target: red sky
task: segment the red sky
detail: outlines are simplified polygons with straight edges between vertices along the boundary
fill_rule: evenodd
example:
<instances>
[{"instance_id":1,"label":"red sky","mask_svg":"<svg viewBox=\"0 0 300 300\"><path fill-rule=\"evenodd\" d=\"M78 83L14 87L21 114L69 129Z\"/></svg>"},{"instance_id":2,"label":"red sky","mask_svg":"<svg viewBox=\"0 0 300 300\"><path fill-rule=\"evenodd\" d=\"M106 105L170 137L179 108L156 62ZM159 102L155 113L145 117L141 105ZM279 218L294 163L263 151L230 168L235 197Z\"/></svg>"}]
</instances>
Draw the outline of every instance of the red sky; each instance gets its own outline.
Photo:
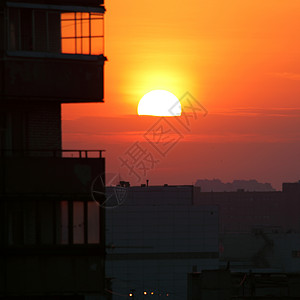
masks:
<instances>
[{"instance_id":1,"label":"red sky","mask_svg":"<svg viewBox=\"0 0 300 300\"><path fill-rule=\"evenodd\" d=\"M63 148L106 149L107 171L121 173L122 178L138 185L148 179L153 184L191 184L200 178L219 178L224 181L236 179L254 179L271 183L279 190L283 181L295 181L299 180L300 114L300 34L300 0L245 0L175 1L128 1L113 0L106 3L105 28L105 54L108 59L105 66L105 104L73 104L63 105ZM166 89L180 98L187 91L209 112L205 117L198 111L197 120L193 120L187 131L175 118L168 118L172 130L177 132L172 138L181 137L177 144L169 136L171 148L163 155L145 139L144 134L161 119L154 117L136 116L136 109L141 96L154 89ZM135 177L129 176L129 169L121 166L120 158L130 160L129 151L137 140L144 151L159 161L151 170L146 170L131 162L132 170L147 174L139 182L134 182ZM157 141L156 145L162 145L163 140Z\"/></svg>"}]
</instances>

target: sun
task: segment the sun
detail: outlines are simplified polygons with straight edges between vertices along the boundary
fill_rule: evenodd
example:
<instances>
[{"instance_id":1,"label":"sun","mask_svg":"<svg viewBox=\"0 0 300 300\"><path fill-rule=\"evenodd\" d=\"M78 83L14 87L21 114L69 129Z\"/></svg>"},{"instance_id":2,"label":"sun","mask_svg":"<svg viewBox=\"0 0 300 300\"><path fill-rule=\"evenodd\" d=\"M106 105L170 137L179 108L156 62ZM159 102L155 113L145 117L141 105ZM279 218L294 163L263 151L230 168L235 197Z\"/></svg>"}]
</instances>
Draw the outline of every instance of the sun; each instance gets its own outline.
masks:
<instances>
[{"instance_id":1,"label":"sun","mask_svg":"<svg viewBox=\"0 0 300 300\"><path fill-rule=\"evenodd\" d=\"M176 96L170 92L163 90L152 90L143 96L139 102L138 107L138 115L162 116L181 116L181 106L180 102Z\"/></svg>"}]
</instances>

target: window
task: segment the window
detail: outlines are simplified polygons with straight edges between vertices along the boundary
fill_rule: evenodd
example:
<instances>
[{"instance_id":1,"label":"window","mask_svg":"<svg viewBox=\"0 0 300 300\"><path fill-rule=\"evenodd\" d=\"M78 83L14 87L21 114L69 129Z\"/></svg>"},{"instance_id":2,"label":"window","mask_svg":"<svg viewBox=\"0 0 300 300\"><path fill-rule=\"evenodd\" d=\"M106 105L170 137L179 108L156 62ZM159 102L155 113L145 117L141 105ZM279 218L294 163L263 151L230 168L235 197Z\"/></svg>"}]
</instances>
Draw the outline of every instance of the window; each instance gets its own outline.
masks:
<instances>
[{"instance_id":1,"label":"window","mask_svg":"<svg viewBox=\"0 0 300 300\"><path fill-rule=\"evenodd\" d=\"M60 241L58 241L62 244L68 244L69 240L68 236L69 232L69 225L68 206L68 201L61 201L60 204Z\"/></svg>"},{"instance_id":2,"label":"window","mask_svg":"<svg viewBox=\"0 0 300 300\"><path fill-rule=\"evenodd\" d=\"M35 10L27 8L9 8L9 18L8 49L12 51L26 51L49 52L61 52L60 21L60 13L56 12L40 10Z\"/></svg>"},{"instance_id":3,"label":"window","mask_svg":"<svg viewBox=\"0 0 300 300\"><path fill-rule=\"evenodd\" d=\"M296 251L292 251L292 257L296 258L300 258L300 251L298 250L294 250Z\"/></svg>"},{"instance_id":4,"label":"window","mask_svg":"<svg viewBox=\"0 0 300 300\"><path fill-rule=\"evenodd\" d=\"M0 112L0 150L2 150L6 148L5 137L6 130L7 124L6 117L6 113L2 112ZM0 155L3 155L1 151Z\"/></svg>"},{"instance_id":5,"label":"window","mask_svg":"<svg viewBox=\"0 0 300 300\"><path fill-rule=\"evenodd\" d=\"M61 13L61 39L62 53L86 54L93 55L98 55L103 53L103 35L104 37L103 28L103 15L99 13L93 13L74 12L70 13Z\"/></svg>"},{"instance_id":6,"label":"window","mask_svg":"<svg viewBox=\"0 0 300 300\"><path fill-rule=\"evenodd\" d=\"M64 201L53 199L44 199L38 198L36 199L15 199L12 201L3 202L7 210L6 222L8 225L3 239L5 244L12 245L34 245L38 244L47 245L99 244L105 241L100 240L100 207L93 201L76 201L70 200ZM2 242L0 235L0 243Z\"/></svg>"},{"instance_id":7,"label":"window","mask_svg":"<svg viewBox=\"0 0 300 300\"><path fill-rule=\"evenodd\" d=\"M11 130L12 132L11 119L11 113L5 112L0 112L0 149L1 151L0 156L9 156L13 153L11 151L12 145L12 137Z\"/></svg>"},{"instance_id":8,"label":"window","mask_svg":"<svg viewBox=\"0 0 300 300\"><path fill-rule=\"evenodd\" d=\"M74 201L73 204L73 243L76 244L83 244L84 242L84 231L86 224L84 218L84 203L81 201Z\"/></svg>"},{"instance_id":9,"label":"window","mask_svg":"<svg viewBox=\"0 0 300 300\"><path fill-rule=\"evenodd\" d=\"M60 236L59 243L64 244L86 244L84 243L93 244L100 244L100 207L93 201L61 201L60 206Z\"/></svg>"},{"instance_id":10,"label":"window","mask_svg":"<svg viewBox=\"0 0 300 300\"><path fill-rule=\"evenodd\" d=\"M13 51L33 51L38 52L61 53L77 54L98 55L103 54L104 48L104 22L103 13L95 12L65 12L54 10L49 10L34 8L9 7L8 10L8 50Z\"/></svg>"}]
</instances>

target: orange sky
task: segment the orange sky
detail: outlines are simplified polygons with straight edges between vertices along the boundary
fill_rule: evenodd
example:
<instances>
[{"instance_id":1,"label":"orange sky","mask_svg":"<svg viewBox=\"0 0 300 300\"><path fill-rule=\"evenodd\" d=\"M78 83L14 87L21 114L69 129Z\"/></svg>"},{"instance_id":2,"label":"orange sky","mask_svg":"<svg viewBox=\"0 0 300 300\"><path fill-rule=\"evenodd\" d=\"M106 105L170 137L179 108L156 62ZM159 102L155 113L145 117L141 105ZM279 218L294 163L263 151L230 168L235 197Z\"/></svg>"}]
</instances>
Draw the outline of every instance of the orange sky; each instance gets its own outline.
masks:
<instances>
[{"instance_id":1,"label":"orange sky","mask_svg":"<svg viewBox=\"0 0 300 300\"><path fill-rule=\"evenodd\" d=\"M113 0L106 3L105 28L105 54L108 58L105 67L105 104L74 104L63 105L63 148L106 149L107 171L120 172L124 178L131 180L127 169L121 166L120 160L133 143L138 141L152 153L156 155L159 162L146 176L154 184L191 184L199 178L219 178L225 181L236 179L257 179L264 182L270 182L278 189L282 181L295 181L300 179L299 172L300 163L298 159L300 142L299 128L300 66L300 0L251 0L169 1L128 1ZM136 116L136 108L140 98L152 89L165 89L180 97L187 91L208 110L208 115L194 121L188 132L174 119L172 125L182 135L182 139L163 157L142 136L159 118Z\"/></svg>"}]
</instances>

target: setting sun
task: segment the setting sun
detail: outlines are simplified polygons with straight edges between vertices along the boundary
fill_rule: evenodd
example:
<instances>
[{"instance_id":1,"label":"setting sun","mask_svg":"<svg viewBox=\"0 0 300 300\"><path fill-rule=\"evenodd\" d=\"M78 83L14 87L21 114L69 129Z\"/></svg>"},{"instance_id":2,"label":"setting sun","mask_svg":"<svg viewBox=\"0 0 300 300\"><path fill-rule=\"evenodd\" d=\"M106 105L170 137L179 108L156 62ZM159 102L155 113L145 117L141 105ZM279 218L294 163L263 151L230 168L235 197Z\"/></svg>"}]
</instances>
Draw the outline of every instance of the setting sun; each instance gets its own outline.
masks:
<instances>
[{"instance_id":1,"label":"setting sun","mask_svg":"<svg viewBox=\"0 0 300 300\"><path fill-rule=\"evenodd\" d=\"M149 92L143 96L138 105L138 115L164 116L181 116L181 106L180 102L176 96L170 92L163 90L154 90Z\"/></svg>"}]
</instances>

